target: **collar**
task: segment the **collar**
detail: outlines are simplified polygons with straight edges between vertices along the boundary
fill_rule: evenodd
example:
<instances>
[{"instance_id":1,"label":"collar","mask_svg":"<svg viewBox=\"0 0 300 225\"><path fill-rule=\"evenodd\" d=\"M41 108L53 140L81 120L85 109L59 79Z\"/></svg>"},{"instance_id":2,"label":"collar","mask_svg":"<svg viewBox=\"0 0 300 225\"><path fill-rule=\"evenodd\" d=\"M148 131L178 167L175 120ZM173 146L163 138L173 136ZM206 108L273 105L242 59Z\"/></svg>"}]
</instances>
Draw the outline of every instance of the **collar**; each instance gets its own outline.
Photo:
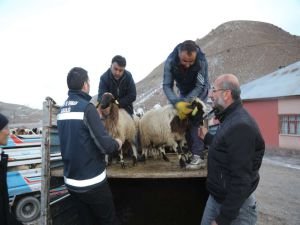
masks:
<instances>
[{"instance_id":1,"label":"collar","mask_svg":"<svg viewBox=\"0 0 300 225\"><path fill-rule=\"evenodd\" d=\"M85 99L85 100L90 101L92 98L90 95L80 90L70 90L69 88L68 95L71 96L75 95Z\"/></svg>"},{"instance_id":2,"label":"collar","mask_svg":"<svg viewBox=\"0 0 300 225\"><path fill-rule=\"evenodd\" d=\"M234 102L225 109L224 110L220 112L221 111L216 111L215 113L215 117L222 123L229 114L230 114L236 109L242 106L242 101L240 100L238 100Z\"/></svg>"}]
</instances>

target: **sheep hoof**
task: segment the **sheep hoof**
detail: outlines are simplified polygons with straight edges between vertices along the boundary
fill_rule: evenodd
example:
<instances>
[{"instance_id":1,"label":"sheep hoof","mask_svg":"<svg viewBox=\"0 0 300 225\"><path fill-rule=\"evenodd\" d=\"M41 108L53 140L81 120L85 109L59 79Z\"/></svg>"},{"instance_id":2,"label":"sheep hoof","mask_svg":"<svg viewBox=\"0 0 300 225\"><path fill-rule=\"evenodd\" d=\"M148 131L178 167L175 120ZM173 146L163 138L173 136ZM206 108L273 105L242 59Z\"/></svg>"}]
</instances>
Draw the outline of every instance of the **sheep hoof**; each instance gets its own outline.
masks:
<instances>
[{"instance_id":1,"label":"sheep hoof","mask_svg":"<svg viewBox=\"0 0 300 225\"><path fill-rule=\"evenodd\" d=\"M179 161L180 168L186 168L186 163L181 157Z\"/></svg>"},{"instance_id":2,"label":"sheep hoof","mask_svg":"<svg viewBox=\"0 0 300 225\"><path fill-rule=\"evenodd\" d=\"M162 154L163 156L164 161L170 162L169 161L168 157L164 154Z\"/></svg>"},{"instance_id":3,"label":"sheep hoof","mask_svg":"<svg viewBox=\"0 0 300 225\"><path fill-rule=\"evenodd\" d=\"M146 162L146 158L144 154L140 155L139 154L137 160L140 162Z\"/></svg>"},{"instance_id":4,"label":"sheep hoof","mask_svg":"<svg viewBox=\"0 0 300 225\"><path fill-rule=\"evenodd\" d=\"M121 162L121 168L124 168L122 169L126 168L126 166L125 162Z\"/></svg>"},{"instance_id":5,"label":"sheep hoof","mask_svg":"<svg viewBox=\"0 0 300 225\"><path fill-rule=\"evenodd\" d=\"M134 167L137 163L137 157L133 156L132 161L133 159L133 165Z\"/></svg>"}]
</instances>

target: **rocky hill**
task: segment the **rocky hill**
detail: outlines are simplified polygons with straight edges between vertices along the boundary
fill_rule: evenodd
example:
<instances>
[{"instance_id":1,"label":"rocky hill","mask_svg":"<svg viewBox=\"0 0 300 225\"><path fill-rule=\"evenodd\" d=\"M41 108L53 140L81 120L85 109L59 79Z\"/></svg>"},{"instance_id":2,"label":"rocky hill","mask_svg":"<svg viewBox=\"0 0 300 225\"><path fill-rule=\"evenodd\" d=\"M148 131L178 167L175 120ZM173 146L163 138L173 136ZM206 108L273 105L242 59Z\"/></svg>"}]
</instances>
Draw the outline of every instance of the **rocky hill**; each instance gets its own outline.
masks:
<instances>
[{"instance_id":1,"label":"rocky hill","mask_svg":"<svg viewBox=\"0 0 300 225\"><path fill-rule=\"evenodd\" d=\"M291 34L271 24L253 21L230 21L219 26L201 39L197 39L196 42L201 48L206 55L208 63L210 81L214 80L216 76L225 73L232 73L238 76L241 84L243 84L272 72L280 68L300 60L300 37ZM163 63L161 63L145 78L141 81L137 83L137 87L138 97L134 107L144 107L146 110L158 103L162 105L168 103L161 87L163 74Z\"/></svg>"},{"instance_id":2,"label":"rocky hill","mask_svg":"<svg viewBox=\"0 0 300 225\"><path fill-rule=\"evenodd\" d=\"M42 125L42 121L41 123L42 117L42 110L34 109L31 108L26 106L15 104L0 102L0 113L4 114L9 120L9 126L12 127L21 127L28 128L41 127Z\"/></svg>"},{"instance_id":3,"label":"rocky hill","mask_svg":"<svg viewBox=\"0 0 300 225\"><path fill-rule=\"evenodd\" d=\"M239 77L241 84L243 84L295 62L300 60L300 37L291 34L271 24L253 21L230 21L219 26L201 39L197 39L196 41L206 55L208 63L210 82L217 76L224 73L233 73ZM163 62L141 81L137 83L137 90L138 96L135 104L135 108L142 107L146 110L150 109L156 104L165 105L167 101L161 86L163 74ZM40 123L42 116L42 111L29 108L25 106L0 102L0 112L8 116L12 124L25 123Z\"/></svg>"}]
</instances>

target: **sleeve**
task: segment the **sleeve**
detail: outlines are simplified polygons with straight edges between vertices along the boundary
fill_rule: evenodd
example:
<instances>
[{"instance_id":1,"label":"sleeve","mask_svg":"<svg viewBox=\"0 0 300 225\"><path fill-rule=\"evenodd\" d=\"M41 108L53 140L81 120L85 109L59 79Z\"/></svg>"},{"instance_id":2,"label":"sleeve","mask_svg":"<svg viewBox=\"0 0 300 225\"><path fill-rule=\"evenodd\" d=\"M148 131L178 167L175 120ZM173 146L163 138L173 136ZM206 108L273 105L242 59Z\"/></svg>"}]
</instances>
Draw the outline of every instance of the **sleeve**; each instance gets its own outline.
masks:
<instances>
[{"instance_id":1,"label":"sleeve","mask_svg":"<svg viewBox=\"0 0 300 225\"><path fill-rule=\"evenodd\" d=\"M105 92L108 92L108 87L106 82L104 78L104 75L107 73L104 73L100 78L99 86L98 91L98 102L100 102L102 97Z\"/></svg>"},{"instance_id":2,"label":"sleeve","mask_svg":"<svg viewBox=\"0 0 300 225\"><path fill-rule=\"evenodd\" d=\"M255 149L255 135L252 129L249 125L244 124L240 124L233 127L230 133L227 138L229 167L229 172L230 180L229 178L228 188L227 195L221 206L220 213L216 219L216 222L220 225L229 225L238 215L240 209L242 205L247 198L250 193L251 188L252 176L252 156Z\"/></svg>"},{"instance_id":3,"label":"sleeve","mask_svg":"<svg viewBox=\"0 0 300 225\"><path fill-rule=\"evenodd\" d=\"M126 85L130 86L128 88L127 94L121 97L120 96L119 103L121 108L124 108L129 105L133 103L136 99L136 94L137 96L136 90L136 86L131 74L129 72L128 80L130 81L124 85Z\"/></svg>"},{"instance_id":4,"label":"sleeve","mask_svg":"<svg viewBox=\"0 0 300 225\"><path fill-rule=\"evenodd\" d=\"M192 90L191 91L186 97L188 99L195 97L200 97L201 100L206 100L206 99L208 95L209 86L208 73L208 66L206 58L205 57L199 60L200 69L197 74L197 79L195 88Z\"/></svg>"},{"instance_id":5,"label":"sleeve","mask_svg":"<svg viewBox=\"0 0 300 225\"><path fill-rule=\"evenodd\" d=\"M87 107L84 114L85 118L85 124L86 124L93 139L96 145L102 154L109 154L113 152L118 150L119 146L118 142L109 135L100 119L100 117L95 107L91 102Z\"/></svg>"},{"instance_id":6,"label":"sleeve","mask_svg":"<svg viewBox=\"0 0 300 225\"><path fill-rule=\"evenodd\" d=\"M174 92L173 88L174 86L174 79L171 70L171 63L172 59L171 56L170 58L171 54L167 59L164 65L164 69L163 84L163 89L165 94L167 98L171 103L171 104L175 105L177 102L181 100Z\"/></svg>"}]
</instances>

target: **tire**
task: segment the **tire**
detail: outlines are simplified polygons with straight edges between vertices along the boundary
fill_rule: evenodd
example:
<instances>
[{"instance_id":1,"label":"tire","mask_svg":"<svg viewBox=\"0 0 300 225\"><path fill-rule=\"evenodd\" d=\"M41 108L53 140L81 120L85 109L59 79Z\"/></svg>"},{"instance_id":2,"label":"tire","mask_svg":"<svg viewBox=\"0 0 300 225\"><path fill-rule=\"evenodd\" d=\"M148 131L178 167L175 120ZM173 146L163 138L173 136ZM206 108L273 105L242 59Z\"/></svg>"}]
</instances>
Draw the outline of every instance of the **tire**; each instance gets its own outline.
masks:
<instances>
[{"instance_id":1,"label":"tire","mask_svg":"<svg viewBox=\"0 0 300 225\"><path fill-rule=\"evenodd\" d=\"M27 196L22 198L16 203L15 210L15 214L18 220L22 222L30 222L36 219L40 214L40 210L41 206L40 205L40 201L36 198L31 196Z\"/></svg>"}]
</instances>

